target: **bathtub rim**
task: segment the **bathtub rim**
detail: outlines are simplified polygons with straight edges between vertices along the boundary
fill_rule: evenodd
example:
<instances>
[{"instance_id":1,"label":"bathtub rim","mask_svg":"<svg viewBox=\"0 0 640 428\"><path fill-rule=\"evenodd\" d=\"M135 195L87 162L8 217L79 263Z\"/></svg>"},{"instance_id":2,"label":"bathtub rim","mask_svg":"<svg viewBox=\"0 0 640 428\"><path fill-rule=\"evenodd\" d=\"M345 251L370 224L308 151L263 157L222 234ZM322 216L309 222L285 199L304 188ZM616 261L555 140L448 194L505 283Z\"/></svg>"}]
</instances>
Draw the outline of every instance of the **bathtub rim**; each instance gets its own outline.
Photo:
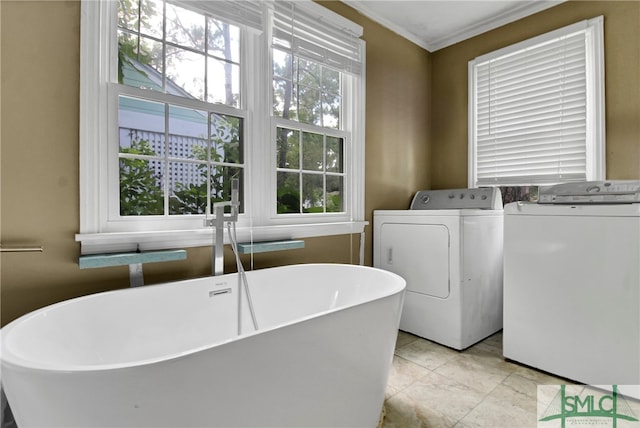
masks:
<instances>
[{"instance_id":1,"label":"bathtub rim","mask_svg":"<svg viewBox=\"0 0 640 428\"><path fill-rule=\"evenodd\" d=\"M20 324L38 316L47 311L87 299L91 299L108 294L123 293L128 291L141 292L149 287L166 287L189 281L206 279L215 277L209 276L152 284L134 288L126 288L94 293L69 299L39 308L20 317L0 329L0 373L3 367L9 367L21 370L32 370L53 373L80 373L99 372L140 367L159 363L179 360L213 348L292 325L303 323L315 318L350 309L357 306L384 299L406 291L406 280L395 273L378 268L367 266L338 263L303 263L273 267L264 269L284 270L301 266L318 267L329 267L342 266L357 270L375 271L394 280L397 284L374 298L326 310L278 324L262 329L250 331L239 336L234 336L228 339L215 342L183 351L171 353L160 356L125 362L87 365L69 364L50 364L45 361L24 358L15 354L4 346L4 337ZM237 278L238 273L229 273L222 276Z\"/></svg>"}]
</instances>

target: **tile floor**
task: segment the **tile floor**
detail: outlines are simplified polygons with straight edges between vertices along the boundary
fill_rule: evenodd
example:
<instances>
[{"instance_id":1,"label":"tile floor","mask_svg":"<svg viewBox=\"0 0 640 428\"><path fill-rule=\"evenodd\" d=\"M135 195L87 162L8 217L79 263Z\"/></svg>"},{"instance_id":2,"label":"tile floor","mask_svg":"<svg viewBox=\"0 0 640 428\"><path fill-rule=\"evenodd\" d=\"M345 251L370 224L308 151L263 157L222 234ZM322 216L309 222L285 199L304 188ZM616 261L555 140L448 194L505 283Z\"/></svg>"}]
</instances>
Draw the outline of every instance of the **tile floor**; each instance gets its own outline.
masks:
<instances>
[{"instance_id":1,"label":"tile floor","mask_svg":"<svg viewBox=\"0 0 640 428\"><path fill-rule=\"evenodd\" d=\"M502 355L502 331L471 347L460 352L401 331L398 337L394 359L386 393L384 428L443 427L467 428L474 427L537 427L538 414L542 414L549 404L537 403L537 385L577 385L572 388L584 388L565 379L559 378L504 359ZM551 391L547 403L551 402L559 389L555 386ZM640 403L635 401L632 405L636 415L640 415ZM541 395L546 391L541 387Z\"/></svg>"}]
</instances>

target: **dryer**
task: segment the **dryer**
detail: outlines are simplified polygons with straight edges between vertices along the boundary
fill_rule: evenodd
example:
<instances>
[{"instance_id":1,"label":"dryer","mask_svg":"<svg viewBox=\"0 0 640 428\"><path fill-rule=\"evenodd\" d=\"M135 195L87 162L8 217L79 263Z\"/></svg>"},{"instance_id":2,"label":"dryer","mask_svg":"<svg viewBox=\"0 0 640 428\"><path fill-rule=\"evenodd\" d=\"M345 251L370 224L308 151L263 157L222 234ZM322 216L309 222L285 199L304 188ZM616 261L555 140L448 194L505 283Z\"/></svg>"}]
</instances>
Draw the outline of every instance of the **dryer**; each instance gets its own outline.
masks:
<instances>
[{"instance_id":1,"label":"dryer","mask_svg":"<svg viewBox=\"0 0 640 428\"><path fill-rule=\"evenodd\" d=\"M503 213L501 195L497 188L427 190L417 192L408 210L374 210L373 245L374 249L373 266L400 274L407 282L404 303L399 329L459 350L463 349L502 329L502 281Z\"/></svg>"}]
</instances>

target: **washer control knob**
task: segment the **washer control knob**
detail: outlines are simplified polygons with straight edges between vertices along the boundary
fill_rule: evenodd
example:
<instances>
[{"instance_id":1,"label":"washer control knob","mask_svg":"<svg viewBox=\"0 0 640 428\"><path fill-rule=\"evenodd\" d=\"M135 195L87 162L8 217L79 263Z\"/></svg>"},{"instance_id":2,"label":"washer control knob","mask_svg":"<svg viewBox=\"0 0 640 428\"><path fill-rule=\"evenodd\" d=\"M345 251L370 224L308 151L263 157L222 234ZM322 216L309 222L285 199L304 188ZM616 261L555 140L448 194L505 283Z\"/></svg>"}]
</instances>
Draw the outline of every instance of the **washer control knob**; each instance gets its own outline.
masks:
<instances>
[{"instance_id":1,"label":"washer control knob","mask_svg":"<svg viewBox=\"0 0 640 428\"><path fill-rule=\"evenodd\" d=\"M591 186L590 186L586 189L588 193L597 193L601 190L599 186L595 185Z\"/></svg>"},{"instance_id":2,"label":"washer control knob","mask_svg":"<svg viewBox=\"0 0 640 428\"><path fill-rule=\"evenodd\" d=\"M456 196L452 193L450 193L448 196L449 199L452 199Z\"/></svg>"},{"instance_id":3,"label":"washer control knob","mask_svg":"<svg viewBox=\"0 0 640 428\"><path fill-rule=\"evenodd\" d=\"M428 195L424 195L423 197L422 195L421 201L423 204L427 204L430 200L430 196Z\"/></svg>"}]
</instances>

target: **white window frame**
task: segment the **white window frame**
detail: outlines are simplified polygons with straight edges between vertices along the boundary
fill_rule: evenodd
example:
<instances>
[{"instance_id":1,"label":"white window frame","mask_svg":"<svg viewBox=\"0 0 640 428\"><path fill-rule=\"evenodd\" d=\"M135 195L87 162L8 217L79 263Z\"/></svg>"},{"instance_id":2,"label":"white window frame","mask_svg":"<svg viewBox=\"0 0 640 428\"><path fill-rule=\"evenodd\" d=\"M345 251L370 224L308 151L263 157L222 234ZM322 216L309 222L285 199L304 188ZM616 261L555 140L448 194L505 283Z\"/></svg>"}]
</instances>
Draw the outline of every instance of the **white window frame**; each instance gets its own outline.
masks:
<instances>
[{"instance_id":1,"label":"white window frame","mask_svg":"<svg viewBox=\"0 0 640 428\"><path fill-rule=\"evenodd\" d=\"M83 0L81 17L80 82L80 230L75 239L82 243L81 254L92 254L105 252L209 246L214 242L214 232L203 224L205 215L141 217L119 215L117 192L109 190L119 187L118 175L117 106L119 93L144 97L145 90L121 86L114 82L117 75L117 0ZM220 112L245 118L245 176L244 191L245 213L238 219L238 237L240 241L258 241L362 233L366 224L364 220L364 122L365 88L364 65L362 75L343 89L346 93L342 115L348 125L344 131L347 136L344 193L345 213L276 215L275 169L276 149L275 138L270 138L273 118L269 116L271 109L270 41L265 33L252 32L247 38L242 60L249 68L242 78L241 89L245 103L237 109L220 106ZM316 8L323 18L343 23L346 19L310 1L305 1L305 7ZM203 106L199 101L189 100L190 107L198 108ZM248 79L246 75L261 76L260 81ZM350 23L360 33L363 28ZM262 6L268 8L268 1Z\"/></svg>"},{"instance_id":2,"label":"white window frame","mask_svg":"<svg viewBox=\"0 0 640 428\"><path fill-rule=\"evenodd\" d=\"M478 57L469 62L468 71L469 86L468 175L468 184L469 188L495 184L478 183L477 172L477 137L476 124L477 114L476 81L477 77L476 72L478 66L491 60L513 54L544 43L581 31L585 32L586 72L586 91L587 95L586 108L586 141L585 145L586 163L586 175L584 180L605 180L605 129L604 68L603 17L599 16L593 19L585 20ZM510 182L498 181L495 186L555 184L560 181L550 182L540 178L524 182Z\"/></svg>"}]
</instances>

